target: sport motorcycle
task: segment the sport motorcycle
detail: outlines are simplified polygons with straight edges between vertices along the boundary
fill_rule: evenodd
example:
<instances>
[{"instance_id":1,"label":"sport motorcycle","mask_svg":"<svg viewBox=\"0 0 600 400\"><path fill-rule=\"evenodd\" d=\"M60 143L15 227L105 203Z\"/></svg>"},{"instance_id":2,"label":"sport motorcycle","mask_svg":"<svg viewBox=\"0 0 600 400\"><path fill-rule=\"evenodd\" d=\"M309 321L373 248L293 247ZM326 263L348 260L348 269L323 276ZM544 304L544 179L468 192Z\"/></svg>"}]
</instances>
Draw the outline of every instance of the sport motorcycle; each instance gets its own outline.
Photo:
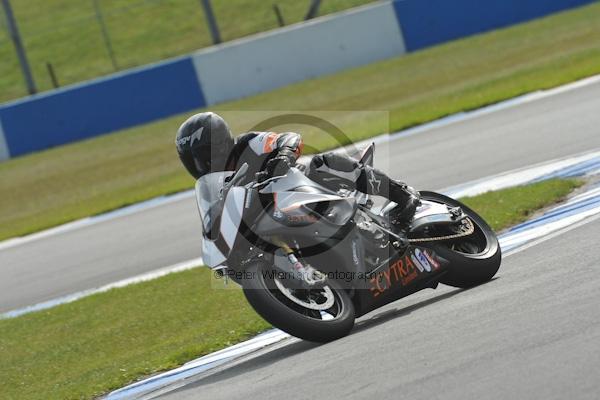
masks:
<instances>
[{"instance_id":1,"label":"sport motorcycle","mask_svg":"<svg viewBox=\"0 0 600 400\"><path fill-rule=\"evenodd\" d=\"M501 250L495 233L479 215L461 202L436 192L420 191L421 201L406 234L399 234L388 217L396 204L390 201L376 203L371 196L343 186L332 189L312 180L299 168L293 167L284 175L261 180L247 178L248 167L245 163L238 171L213 172L202 177L195 183L196 199L202 223L202 246L204 262L219 276L239 284L251 306L268 322L291 335L310 341L327 342L347 335L352 330L356 318L396 300L427 288L436 288L439 283L461 288L471 287L491 280L498 271L501 261ZM362 164L373 165L374 145L370 145L357 157Z\"/></svg>"}]
</instances>

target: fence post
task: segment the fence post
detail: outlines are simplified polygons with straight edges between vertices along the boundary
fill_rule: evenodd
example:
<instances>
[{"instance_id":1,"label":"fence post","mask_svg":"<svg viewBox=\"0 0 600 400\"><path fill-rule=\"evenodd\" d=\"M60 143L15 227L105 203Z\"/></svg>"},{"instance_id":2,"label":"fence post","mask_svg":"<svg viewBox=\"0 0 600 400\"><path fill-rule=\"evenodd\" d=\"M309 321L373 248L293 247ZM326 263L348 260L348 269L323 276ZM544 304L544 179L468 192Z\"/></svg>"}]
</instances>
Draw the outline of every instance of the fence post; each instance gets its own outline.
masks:
<instances>
[{"instance_id":1,"label":"fence post","mask_svg":"<svg viewBox=\"0 0 600 400\"><path fill-rule=\"evenodd\" d=\"M201 0L201 1L211 34L213 42L213 44L217 44L221 43L220 33L216 19L213 12L212 6L210 0Z\"/></svg>"},{"instance_id":2,"label":"fence post","mask_svg":"<svg viewBox=\"0 0 600 400\"><path fill-rule=\"evenodd\" d=\"M60 87L59 86L58 80L57 78L53 67L51 63L50 62L46 62L46 65L50 78L55 89Z\"/></svg>"},{"instance_id":3,"label":"fence post","mask_svg":"<svg viewBox=\"0 0 600 400\"><path fill-rule=\"evenodd\" d=\"M321 0L312 0L308 11L306 15L305 16L304 20L308 20L313 18L317 16L319 8L321 4Z\"/></svg>"},{"instance_id":4,"label":"fence post","mask_svg":"<svg viewBox=\"0 0 600 400\"><path fill-rule=\"evenodd\" d=\"M100 7L98 0L92 0L97 20L100 26L104 42L110 59L113 67L116 72L119 68L116 59L106 25Z\"/></svg>"},{"instance_id":5,"label":"fence post","mask_svg":"<svg viewBox=\"0 0 600 400\"><path fill-rule=\"evenodd\" d=\"M22 43L17 24L9 0L1 0L6 16L8 30L16 50L18 58L29 94L35 94L37 91L35 83L29 64L24 47Z\"/></svg>"},{"instance_id":6,"label":"fence post","mask_svg":"<svg viewBox=\"0 0 600 400\"><path fill-rule=\"evenodd\" d=\"M273 4L273 9L275 13L276 17L278 21L279 26L281 27L285 26L285 22L280 8L277 4Z\"/></svg>"}]
</instances>

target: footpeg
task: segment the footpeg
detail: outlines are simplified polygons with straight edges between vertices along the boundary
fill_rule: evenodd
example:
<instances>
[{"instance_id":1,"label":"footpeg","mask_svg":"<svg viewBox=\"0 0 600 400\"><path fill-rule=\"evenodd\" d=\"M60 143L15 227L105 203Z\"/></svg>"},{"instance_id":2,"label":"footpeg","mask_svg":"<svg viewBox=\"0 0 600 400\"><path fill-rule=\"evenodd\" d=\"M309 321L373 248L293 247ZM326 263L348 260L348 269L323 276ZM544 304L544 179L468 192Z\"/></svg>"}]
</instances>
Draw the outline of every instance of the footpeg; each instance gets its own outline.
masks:
<instances>
[{"instance_id":1,"label":"footpeg","mask_svg":"<svg viewBox=\"0 0 600 400\"><path fill-rule=\"evenodd\" d=\"M395 249L404 251L408 248L409 244L409 239L404 236L398 236L397 239L392 242L392 245Z\"/></svg>"}]
</instances>

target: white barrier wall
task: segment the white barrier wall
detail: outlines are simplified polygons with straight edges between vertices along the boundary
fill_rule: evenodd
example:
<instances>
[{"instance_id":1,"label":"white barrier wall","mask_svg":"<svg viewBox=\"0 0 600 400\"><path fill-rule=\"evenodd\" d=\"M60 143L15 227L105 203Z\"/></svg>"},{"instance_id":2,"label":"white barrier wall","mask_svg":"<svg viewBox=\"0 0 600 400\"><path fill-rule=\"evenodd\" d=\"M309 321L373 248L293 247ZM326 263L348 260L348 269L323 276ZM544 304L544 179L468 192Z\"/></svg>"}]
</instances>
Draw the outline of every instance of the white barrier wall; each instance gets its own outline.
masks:
<instances>
[{"instance_id":1,"label":"white barrier wall","mask_svg":"<svg viewBox=\"0 0 600 400\"><path fill-rule=\"evenodd\" d=\"M257 35L200 51L192 55L193 61L206 101L208 105L264 92L293 83L350 68L397 56L405 53L405 45L392 2L385 2L359 8L267 33Z\"/></svg>"},{"instance_id":2,"label":"white barrier wall","mask_svg":"<svg viewBox=\"0 0 600 400\"><path fill-rule=\"evenodd\" d=\"M10 158L10 155L8 147L3 129L2 125L2 121L0 119L0 161L2 161Z\"/></svg>"}]
</instances>

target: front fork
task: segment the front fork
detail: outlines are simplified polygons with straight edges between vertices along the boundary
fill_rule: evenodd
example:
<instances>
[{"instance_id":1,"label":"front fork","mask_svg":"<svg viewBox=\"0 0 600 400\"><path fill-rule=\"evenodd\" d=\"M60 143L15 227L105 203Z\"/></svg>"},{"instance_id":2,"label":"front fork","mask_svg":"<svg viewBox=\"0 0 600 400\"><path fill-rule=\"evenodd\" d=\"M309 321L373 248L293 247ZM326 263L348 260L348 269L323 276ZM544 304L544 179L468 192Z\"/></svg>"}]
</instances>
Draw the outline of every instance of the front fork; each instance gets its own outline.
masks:
<instances>
[{"instance_id":1,"label":"front fork","mask_svg":"<svg viewBox=\"0 0 600 400\"><path fill-rule=\"evenodd\" d=\"M326 281L326 275L309 265L305 265L297 258L294 250L284 241L277 237L272 238L272 243L278 246L279 248L275 255L275 266L286 274L285 276L291 278L292 281L297 281L305 288L311 288L317 285L322 284ZM277 254L280 250L282 254Z\"/></svg>"}]
</instances>

